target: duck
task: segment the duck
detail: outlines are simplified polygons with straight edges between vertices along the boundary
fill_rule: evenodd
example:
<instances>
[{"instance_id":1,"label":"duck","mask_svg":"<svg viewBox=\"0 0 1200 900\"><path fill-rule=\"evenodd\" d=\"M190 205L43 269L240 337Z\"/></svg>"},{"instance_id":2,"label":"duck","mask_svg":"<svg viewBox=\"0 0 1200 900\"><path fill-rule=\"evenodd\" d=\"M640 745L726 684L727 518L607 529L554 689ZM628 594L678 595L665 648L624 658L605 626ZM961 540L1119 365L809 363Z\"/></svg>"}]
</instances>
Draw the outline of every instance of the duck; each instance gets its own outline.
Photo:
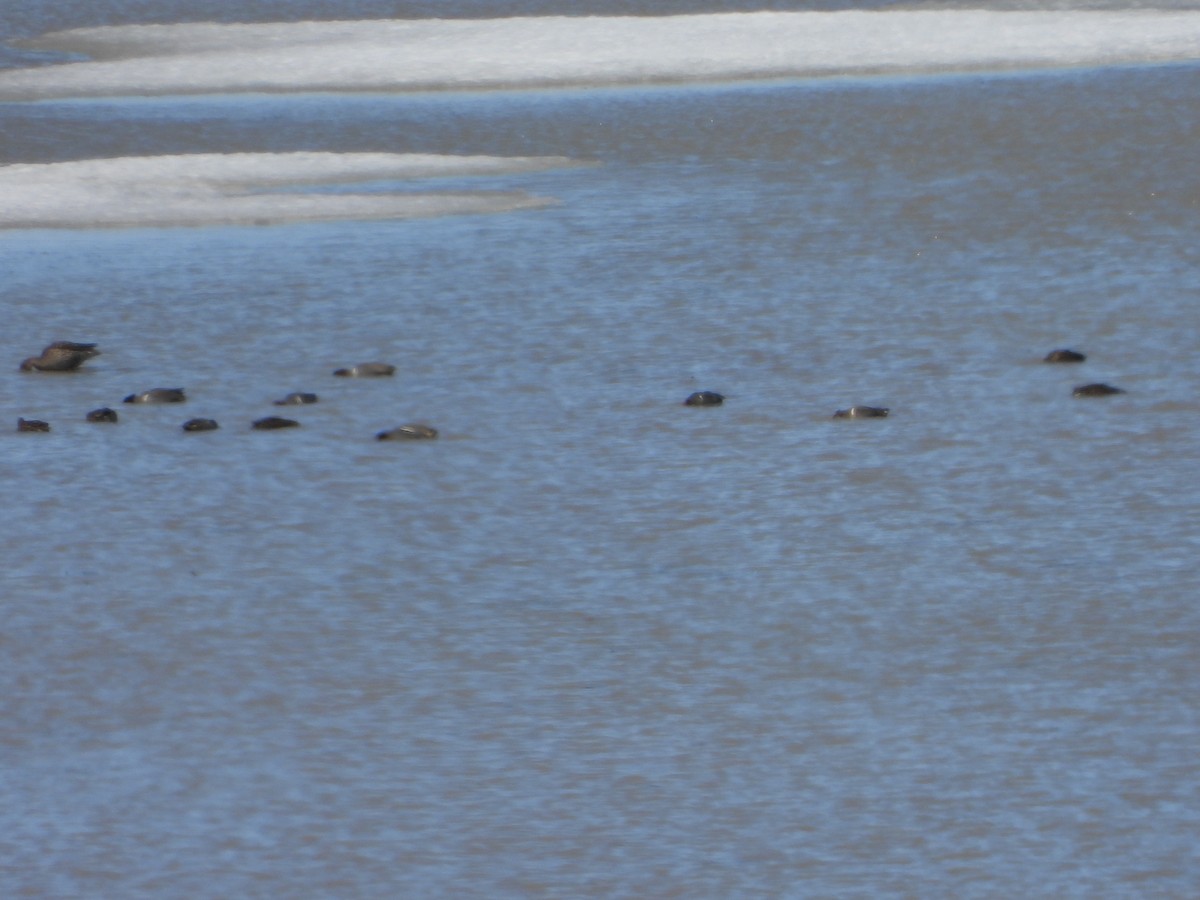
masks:
<instances>
[{"instance_id":1,"label":"duck","mask_svg":"<svg viewBox=\"0 0 1200 900\"><path fill-rule=\"evenodd\" d=\"M136 394L132 394L124 398L124 403L152 404L163 403L185 402L186 399L183 388L155 388Z\"/></svg>"},{"instance_id":2,"label":"duck","mask_svg":"<svg viewBox=\"0 0 1200 900\"><path fill-rule=\"evenodd\" d=\"M888 408L865 406L853 406L847 409L838 410L834 413L833 418L848 418L852 419L865 418L878 418L887 417L890 411Z\"/></svg>"},{"instance_id":3,"label":"duck","mask_svg":"<svg viewBox=\"0 0 1200 900\"><path fill-rule=\"evenodd\" d=\"M410 423L388 430L380 432L376 435L376 440L400 440L423 439L434 439L438 437L438 430L424 424Z\"/></svg>"},{"instance_id":4,"label":"duck","mask_svg":"<svg viewBox=\"0 0 1200 900\"><path fill-rule=\"evenodd\" d=\"M1043 361L1049 363L1083 363L1087 358L1085 354L1069 349L1055 349L1045 356Z\"/></svg>"},{"instance_id":5,"label":"duck","mask_svg":"<svg viewBox=\"0 0 1200 900\"><path fill-rule=\"evenodd\" d=\"M90 422L105 423L118 423L118 415L113 409L106 407L102 407L91 411L86 414L86 421Z\"/></svg>"},{"instance_id":6,"label":"duck","mask_svg":"<svg viewBox=\"0 0 1200 900\"><path fill-rule=\"evenodd\" d=\"M48 432L51 430L50 426L47 422L39 420L29 420L19 417L17 429L18 432Z\"/></svg>"},{"instance_id":7,"label":"duck","mask_svg":"<svg viewBox=\"0 0 1200 900\"><path fill-rule=\"evenodd\" d=\"M206 418L195 418L185 421L181 427L184 432L202 432L216 430L220 427L215 420Z\"/></svg>"},{"instance_id":8,"label":"duck","mask_svg":"<svg viewBox=\"0 0 1200 900\"><path fill-rule=\"evenodd\" d=\"M252 424L252 429L263 430L273 430L300 426L299 422L294 420L276 416L270 416L256 420Z\"/></svg>"},{"instance_id":9,"label":"duck","mask_svg":"<svg viewBox=\"0 0 1200 900\"><path fill-rule=\"evenodd\" d=\"M288 394L282 399L274 401L274 405L299 405L310 404L318 402L318 395L314 393L300 392L293 392Z\"/></svg>"},{"instance_id":10,"label":"duck","mask_svg":"<svg viewBox=\"0 0 1200 900\"><path fill-rule=\"evenodd\" d=\"M712 391L705 390L692 393L684 400L684 405L689 406L718 406L724 403L725 398L722 394Z\"/></svg>"},{"instance_id":11,"label":"duck","mask_svg":"<svg viewBox=\"0 0 1200 900\"><path fill-rule=\"evenodd\" d=\"M1102 383L1093 383L1075 387L1071 394L1076 397L1098 397L1126 393L1123 389Z\"/></svg>"},{"instance_id":12,"label":"duck","mask_svg":"<svg viewBox=\"0 0 1200 900\"><path fill-rule=\"evenodd\" d=\"M44 348L40 356L27 358L20 363L19 371L34 371L55 372L72 371L78 368L86 361L101 354L95 343L83 343L67 341L56 341Z\"/></svg>"},{"instance_id":13,"label":"duck","mask_svg":"<svg viewBox=\"0 0 1200 900\"><path fill-rule=\"evenodd\" d=\"M372 362L360 364L349 368L338 368L332 374L340 377L364 377L393 376L396 366L384 363Z\"/></svg>"}]
</instances>

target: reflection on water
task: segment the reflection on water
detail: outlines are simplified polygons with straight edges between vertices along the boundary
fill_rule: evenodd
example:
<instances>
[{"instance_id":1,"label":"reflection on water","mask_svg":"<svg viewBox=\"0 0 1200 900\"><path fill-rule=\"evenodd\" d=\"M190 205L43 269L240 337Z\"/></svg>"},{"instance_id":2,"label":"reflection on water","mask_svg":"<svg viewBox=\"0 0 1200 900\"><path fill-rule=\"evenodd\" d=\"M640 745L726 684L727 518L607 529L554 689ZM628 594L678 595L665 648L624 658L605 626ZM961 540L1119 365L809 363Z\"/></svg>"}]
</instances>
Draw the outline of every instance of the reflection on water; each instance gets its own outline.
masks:
<instances>
[{"instance_id":1,"label":"reflection on water","mask_svg":"<svg viewBox=\"0 0 1200 900\"><path fill-rule=\"evenodd\" d=\"M12 510L0 532L5 564L4 836L7 892L62 896L495 896L1185 895L1195 882L1196 609L1195 556L1197 193L1191 70L1186 69L655 92L263 104L269 116L224 117L204 102L150 115L144 103L5 109L21 159L59 132L80 158L250 146L564 156L601 165L510 176L502 187L560 198L558 207L502 215L267 228L1 234L6 357L15 364L53 339L97 340L105 353L73 376L0 373L0 409L53 423L49 436L0 431L0 463ZM187 387L185 407L122 407L118 426L85 423L84 412L155 385ZM301 428L263 434L248 427L288 391L316 391L321 403L294 409ZM376 443L376 432L413 420L439 428L435 442ZM393 379L334 379L332 369L379 358L399 367ZM832 413L855 403L890 407L888 419L835 422ZM1070 391L1085 380L1120 384L1128 394L1080 401ZM1089 353L1077 368L1039 361L1059 345ZM218 419L219 432L185 435L178 426L195 415ZM719 408L684 407L695 389L725 394Z\"/></svg>"}]
</instances>

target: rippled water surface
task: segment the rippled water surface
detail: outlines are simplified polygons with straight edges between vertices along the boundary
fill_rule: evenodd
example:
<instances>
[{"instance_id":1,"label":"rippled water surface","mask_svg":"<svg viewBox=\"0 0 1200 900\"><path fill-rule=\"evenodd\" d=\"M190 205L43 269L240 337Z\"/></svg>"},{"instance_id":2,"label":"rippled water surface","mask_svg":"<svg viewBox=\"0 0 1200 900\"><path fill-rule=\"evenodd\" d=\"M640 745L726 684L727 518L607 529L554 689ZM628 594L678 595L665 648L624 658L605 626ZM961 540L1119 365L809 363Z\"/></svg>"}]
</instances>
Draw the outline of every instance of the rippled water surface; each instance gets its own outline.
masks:
<instances>
[{"instance_id":1,"label":"rippled water surface","mask_svg":"<svg viewBox=\"0 0 1200 900\"><path fill-rule=\"evenodd\" d=\"M4 162L178 153L322 151L563 156L589 165L433 184L447 190L526 191L555 205L492 215L251 227L0 231L0 360L0 469L10 510L0 528L4 617L0 632L0 894L56 897L1189 897L1200 882L1197 611L1200 284L1197 68L1190 66L566 92L117 100L0 105ZM58 338L99 341L103 354L72 375L17 373L17 362ZM285 392L317 391L318 405L286 408L300 429L251 431ZM184 407L122 405L124 395L156 386L187 388ZM377 443L374 433L413 420L438 427L438 441ZM392 379L334 379L332 369L378 358L398 366ZM890 407L886 420L833 421L851 403ZM1072 387L1098 380L1127 390L1112 398L1073 399ZM1086 351L1082 366L1040 363L1057 346ZM178 426L193 415L218 419L220 431L185 435ZM85 423L84 412L108 404L121 414L117 426ZM718 409L681 405L701 388L728 396ZM50 421L51 434L16 434L17 416Z\"/></svg>"}]
</instances>

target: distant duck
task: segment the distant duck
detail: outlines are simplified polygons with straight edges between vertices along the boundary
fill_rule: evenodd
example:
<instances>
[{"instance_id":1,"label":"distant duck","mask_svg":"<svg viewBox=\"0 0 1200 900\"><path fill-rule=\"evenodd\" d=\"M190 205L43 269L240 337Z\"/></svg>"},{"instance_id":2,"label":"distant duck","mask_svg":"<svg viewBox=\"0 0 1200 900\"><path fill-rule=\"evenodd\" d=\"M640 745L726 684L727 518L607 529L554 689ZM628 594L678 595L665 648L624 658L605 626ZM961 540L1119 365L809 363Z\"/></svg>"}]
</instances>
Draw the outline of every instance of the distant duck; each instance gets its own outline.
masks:
<instances>
[{"instance_id":1,"label":"distant duck","mask_svg":"<svg viewBox=\"0 0 1200 900\"><path fill-rule=\"evenodd\" d=\"M17 429L18 432L48 432L51 430L49 424L43 421L37 420L29 420L19 417Z\"/></svg>"},{"instance_id":2,"label":"distant duck","mask_svg":"<svg viewBox=\"0 0 1200 900\"><path fill-rule=\"evenodd\" d=\"M124 403L151 404L185 402L186 398L182 388L156 388L136 394L132 394L124 398Z\"/></svg>"},{"instance_id":3,"label":"distant duck","mask_svg":"<svg viewBox=\"0 0 1200 900\"><path fill-rule=\"evenodd\" d=\"M1098 397L1126 393L1123 389L1112 386L1102 383L1093 383L1075 387L1072 393L1074 397Z\"/></svg>"},{"instance_id":4,"label":"distant duck","mask_svg":"<svg viewBox=\"0 0 1200 900\"><path fill-rule=\"evenodd\" d=\"M691 394L684 400L684 405L689 406L718 406L723 404L725 398L722 394L711 391L699 391Z\"/></svg>"},{"instance_id":5,"label":"distant duck","mask_svg":"<svg viewBox=\"0 0 1200 900\"><path fill-rule=\"evenodd\" d=\"M1052 363L1081 363L1085 361L1087 357L1082 353L1068 349L1057 349L1047 354L1043 362Z\"/></svg>"},{"instance_id":6,"label":"distant duck","mask_svg":"<svg viewBox=\"0 0 1200 900\"><path fill-rule=\"evenodd\" d=\"M283 399L274 401L274 405L300 405L317 403L319 398L316 393L295 392L287 394Z\"/></svg>"},{"instance_id":7,"label":"distant duck","mask_svg":"<svg viewBox=\"0 0 1200 900\"><path fill-rule=\"evenodd\" d=\"M332 375L343 377L359 377L392 376L395 371L395 366L385 363L373 362L360 364L349 368L341 368L334 371Z\"/></svg>"},{"instance_id":8,"label":"distant duck","mask_svg":"<svg viewBox=\"0 0 1200 900\"><path fill-rule=\"evenodd\" d=\"M90 411L86 415L86 421L90 422L105 423L118 423L118 415L113 409L105 407Z\"/></svg>"},{"instance_id":9,"label":"distant duck","mask_svg":"<svg viewBox=\"0 0 1200 900\"><path fill-rule=\"evenodd\" d=\"M202 432L216 430L220 427L215 420L204 418L192 418L182 424L182 430L186 432Z\"/></svg>"},{"instance_id":10,"label":"distant duck","mask_svg":"<svg viewBox=\"0 0 1200 900\"><path fill-rule=\"evenodd\" d=\"M300 423L294 420L276 416L271 416L255 420L252 424L252 428L259 430L274 430L293 427L299 427Z\"/></svg>"},{"instance_id":11,"label":"distant duck","mask_svg":"<svg viewBox=\"0 0 1200 900\"><path fill-rule=\"evenodd\" d=\"M838 410L834 413L833 418L848 418L852 419L867 418L880 418L889 416L889 409L885 408L866 406L853 406L847 409Z\"/></svg>"},{"instance_id":12,"label":"distant duck","mask_svg":"<svg viewBox=\"0 0 1200 900\"><path fill-rule=\"evenodd\" d=\"M40 356L27 358L20 364L19 371L35 371L58 372L75 370L86 361L101 354L94 343L81 343L66 341L57 341L45 347Z\"/></svg>"},{"instance_id":13,"label":"distant duck","mask_svg":"<svg viewBox=\"0 0 1200 900\"><path fill-rule=\"evenodd\" d=\"M376 440L402 440L425 439L434 439L438 437L438 430L426 425L413 423L399 426L389 430L380 432L376 436Z\"/></svg>"}]
</instances>

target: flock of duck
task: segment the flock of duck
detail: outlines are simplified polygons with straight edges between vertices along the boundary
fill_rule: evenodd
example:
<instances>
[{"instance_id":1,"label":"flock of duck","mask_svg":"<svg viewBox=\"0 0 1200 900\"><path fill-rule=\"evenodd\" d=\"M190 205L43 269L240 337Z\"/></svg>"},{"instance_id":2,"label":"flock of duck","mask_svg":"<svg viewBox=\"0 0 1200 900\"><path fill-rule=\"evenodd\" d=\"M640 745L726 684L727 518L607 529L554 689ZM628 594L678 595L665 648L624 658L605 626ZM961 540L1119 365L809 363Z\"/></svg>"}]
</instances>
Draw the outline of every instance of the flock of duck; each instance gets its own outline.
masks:
<instances>
[{"instance_id":1,"label":"flock of duck","mask_svg":"<svg viewBox=\"0 0 1200 900\"><path fill-rule=\"evenodd\" d=\"M26 358L18 368L24 372L69 372L78 369L82 364L100 354L95 343L57 341L44 348L40 356ZM161 404L185 402L186 396L183 388L155 388L126 396L123 402L134 404ZM375 434L378 440L434 439L439 435L436 429L421 423L408 423ZM332 375L342 377L387 377L394 375L395 367L386 363L372 362L335 370ZM833 419L881 418L889 416L889 408L858 405L835 411ZM1088 383L1073 388L1073 397L1097 397L1123 393L1122 389L1103 383ZM726 397L717 392L705 390L692 393L683 401L686 406L712 407L722 405ZM273 430L300 426L299 421L281 416L269 416L252 421L252 429ZM1059 364L1081 363L1087 359L1085 354L1069 349L1056 349L1044 357L1044 362ZM293 392L274 402L278 406L304 405L318 402L317 393ZM212 431L220 427L214 419L191 418L180 427L186 432ZM116 423L119 418L115 410L105 407L87 412L86 421L99 423ZM19 418L17 430L23 432L50 432L50 424L40 420Z\"/></svg>"},{"instance_id":2,"label":"flock of duck","mask_svg":"<svg viewBox=\"0 0 1200 900\"><path fill-rule=\"evenodd\" d=\"M888 416L890 408L858 405L838 410L832 416L836 419L882 418ZM1088 383L1073 388L1073 397L1098 397L1124 393L1123 389L1102 383ZM1085 354L1069 349L1055 349L1045 356L1043 361L1047 363L1083 363L1087 358ZM710 391L700 391L689 395L685 401L685 405L694 406L712 406L721 405L725 399L723 395Z\"/></svg>"},{"instance_id":3,"label":"flock of duck","mask_svg":"<svg viewBox=\"0 0 1200 900\"><path fill-rule=\"evenodd\" d=\"M21 372L69 372L77 370L83 363L101 354L96 344L67 341L57 341L44 348L40 356L27 358L18 366ZM183 388L163 388L159 387L126 396L122 402L133 404L164 404L185 402L187 398ZM437 429L418 423L408 423L376 434L378 440L434 439L439 435ZM396 367L385 363L366 363L347 368L339 368L332 374L341 377L386 377L394 374ZM281 416L269 416L253 421L252 429L269 430L299 427L299 421ZM279 406L305 405L318 402L318 395L310 392L292 392L274 403ZM200 432L217 430L220 426L214 419L192 418L181 424L184 432ZM118 413L108 406L89 411L85 417L88 422L103 423L118 423ZM50 424L42 420L19 418L17 430L21 432L50 432Z\"/></svg>"}]
</instances>

